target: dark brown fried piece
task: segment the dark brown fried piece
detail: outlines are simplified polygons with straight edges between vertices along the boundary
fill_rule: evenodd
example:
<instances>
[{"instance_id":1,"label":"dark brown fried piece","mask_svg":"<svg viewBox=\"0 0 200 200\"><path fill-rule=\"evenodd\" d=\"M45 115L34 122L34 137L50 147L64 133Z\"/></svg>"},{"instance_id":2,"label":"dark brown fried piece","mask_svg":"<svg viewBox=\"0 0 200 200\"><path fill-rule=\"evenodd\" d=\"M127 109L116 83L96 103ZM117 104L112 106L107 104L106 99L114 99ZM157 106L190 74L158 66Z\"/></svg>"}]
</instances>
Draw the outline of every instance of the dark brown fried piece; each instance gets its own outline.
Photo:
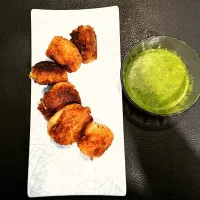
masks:
<instances>
[{"instance_id":1,"label":"dark brown fried piece","mask_svg":"<svg viewBox=\"0 0 200 200\"><path fill-rule=\"evenodd\" d=\"M94 157L99 157L108 149L112 142L114 138L114 136L110 129L104 125L99 124L95 122L91 122L84 129L82 138L78 141L78 146L82 152L84 154L88 156L93 160Z\"/></svg>"},{"instance_id":2,"label":"dark brown fried piece","mask_svg":"<svg viewBox=\"0 0 200 200\"><path fill-rule=\"evenodd\" d=\"M91 111L89 107L84 107L79 104L72 104L66 106L62 109L55 113L50 119L48 123L48 132L52 139L57 143L63 145L67 145L77 141L80 139L82 131L87 123L93 120L91 115Z\"/></svg>"},{"instance_id":3,"label":"dark brown fried piece","mask_svg":"<svg viewBox=\"0 0 200 200\"><path fill-rule=\"evenodd\" d=\"M91 26L87 25L85 26L81 25L76 29L72 31L71 36L72 37L71 40L79 50L80 53L82 57L83 63L89 63L97 59L97 44L96 35L94 30Z\"/></svg>"},{"instance_id":4,"label":"dark brown fried piece","mask_svg":"<svg viewBox=\"0 0 200 200\"><path fill-rule=\"evenodd\" d=\"M38 106L38 110L40 110L43 115L48 119L56 112L61 109L67 105L75 103L81 104L81 99L79 94L74 85L73 85L69 82L59 82L61 83L56 83L49 91L45 93L43 99L42 97L41 102Z\"/></svg>"},{"instance_id":5,"label":"dark brown fried piece","mask_svg":"<svg viewBox=\"0 0 200 200\"><path fill-rule=\"evenodd\" d=\"M78 49L77 48L73 43L66 39L60 36L55 36L52 40L48 47L47 51L46 49L46 54L49 58L54 60L58 63L66 68L68 72L74 72L78 70L79 69L82 62L82 59Z\"/></svg>"},{"instance_id":6,"label":"dark brown fried piece","mask_svg":"<svg viewBox=\"0 0 200 200\"><path fill-rule=\"evenodd\" d=\"M37 83L41 85L53 84L59 82L68 81L68 78L67 73L65 68L64 68L60 65L54 62L44 61L38 63L33 66L31 71L29 75L30 79L31 78Z\"/></svg>"},{"instance_id":7,"label":"dark brown fried piece","mask_svg":"<svg viewBox=\"0 0 200 200\"><path fill-rule=\"evenodd\" d=\"M46 110L42 102L43 99L41 99L41 104L40 102L37 109L43 114L43 116L47 119L48 119L52 117L54 113L51 113Z\"/></svg>"}]
</instances>

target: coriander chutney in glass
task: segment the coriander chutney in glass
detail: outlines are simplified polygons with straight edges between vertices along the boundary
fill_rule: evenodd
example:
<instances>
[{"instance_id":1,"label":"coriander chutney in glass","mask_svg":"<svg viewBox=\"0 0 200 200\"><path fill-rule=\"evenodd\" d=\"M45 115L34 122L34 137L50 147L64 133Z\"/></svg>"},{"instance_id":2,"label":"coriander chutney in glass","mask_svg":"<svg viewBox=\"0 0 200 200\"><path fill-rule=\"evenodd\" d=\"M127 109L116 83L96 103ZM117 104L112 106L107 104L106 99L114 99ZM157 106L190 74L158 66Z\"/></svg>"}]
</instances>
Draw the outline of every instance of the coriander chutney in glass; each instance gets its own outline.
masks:
<instances>
[{"instance_id":1,"label":"coriander chutney in glass","mask_svg":"<svg viewBox=\"0 0 200 200\"><path fill-rule=\"evenodd\" d=\"M145 50L134 57L129 61L123 74L123 80L125 89L129 96L136 105L149 112L157 114L166 114L173 113L180 110L181 105L183 105L192 90L192 81L186 66L179 56L174 52L170 51L166 49L159 49L151 49Z\"/></svg>"}]
</instances>

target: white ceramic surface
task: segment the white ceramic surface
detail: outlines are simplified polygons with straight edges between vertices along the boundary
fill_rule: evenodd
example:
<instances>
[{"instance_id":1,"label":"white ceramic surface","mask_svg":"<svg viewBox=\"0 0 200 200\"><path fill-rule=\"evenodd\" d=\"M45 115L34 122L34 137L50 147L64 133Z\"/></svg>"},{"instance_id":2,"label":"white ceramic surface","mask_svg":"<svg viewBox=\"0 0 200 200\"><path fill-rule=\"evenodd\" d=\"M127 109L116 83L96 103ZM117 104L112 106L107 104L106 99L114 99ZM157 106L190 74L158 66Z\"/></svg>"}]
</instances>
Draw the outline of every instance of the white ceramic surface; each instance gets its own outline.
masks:
<instances>
[{"instance_id":1,"label":"white ceramic surface","mask_svg":"<svg viewBox=\"0 0 200 200\"><path fill-rule=\"evenodd\" d=\"M98 55L98 59L90 64L82 64L80 69L76 72L68 74L70 82L75 85L81 96L83 106L90 106L92 115L96 121L103 123L109 127L114 134L114 139L112 144L102 157L96 158L92 161L81 153L75 142L73 145L64 146L58 145L51 139L47 133L47 123L42 115L37 109L38 104L44 93L46 86L40 86L32 81L31 86L31 116L30 139L28 182L28 197L72 195L107 195L122 196L126 194L125 162L124 149L123 115L122 110L122 92L120 80L120 69L121 65L120 54L119 10L117 6L112 7L83 10L39 10L35 9L31 11L32 37L32 66L39 61L48 60L45 54L48 45L53 37L57 35L70 39L69 33L80 25L91 25L94 29L97 35Z\"/></svg>"}]
</instances>

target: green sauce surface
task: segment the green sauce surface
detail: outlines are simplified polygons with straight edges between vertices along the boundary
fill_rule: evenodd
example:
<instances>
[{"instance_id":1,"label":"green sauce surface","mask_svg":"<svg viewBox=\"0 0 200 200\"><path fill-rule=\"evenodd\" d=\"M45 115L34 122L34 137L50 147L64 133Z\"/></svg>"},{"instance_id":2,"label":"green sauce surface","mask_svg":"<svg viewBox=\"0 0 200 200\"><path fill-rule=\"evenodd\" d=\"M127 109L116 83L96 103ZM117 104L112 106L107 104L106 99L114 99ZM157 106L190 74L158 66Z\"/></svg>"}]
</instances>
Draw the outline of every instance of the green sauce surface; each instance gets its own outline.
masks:
<instances>
[{"instance_id":1,"label":"green sauce surface","mask_svg":"<svg viewBox=\"0 0 200 200\"><path fill-rule=\"evenodd\" d=\"M123 75L124 80L124 84L127 92L133 101L140 107L150 112L158 114L167 114L175 112L179 110L181 105L185 102L192 87L190 76L185 64L177 54L168 50L164 49L151 49L144 51L138 55L128 63L126 70Z\"/></svg>"}]
</instances>

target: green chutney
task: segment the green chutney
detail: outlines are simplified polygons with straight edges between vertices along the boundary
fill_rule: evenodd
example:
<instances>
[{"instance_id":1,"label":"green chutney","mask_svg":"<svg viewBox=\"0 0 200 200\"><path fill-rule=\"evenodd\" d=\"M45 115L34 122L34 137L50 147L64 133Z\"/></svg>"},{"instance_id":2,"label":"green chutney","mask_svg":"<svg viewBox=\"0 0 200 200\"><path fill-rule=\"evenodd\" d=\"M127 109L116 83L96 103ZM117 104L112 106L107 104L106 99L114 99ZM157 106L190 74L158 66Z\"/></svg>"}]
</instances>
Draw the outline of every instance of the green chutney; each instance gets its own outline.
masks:
<instances>
[{"instance_id":1,"label":"green chutney","mask_svg":"<svg viewBox=\"0 0 200 200\"><path fill-rule=\"evenodd\" d=\"M189 94L192 90L192 82L188 71L185 64L177 54L168 50L164 49L152 49L144 51L129 61L123 74L124 85L127 92L132 100L140 107L147 111L157 114L168 114L178 112L186 101Z\"/></svg>"}]
</instances>

